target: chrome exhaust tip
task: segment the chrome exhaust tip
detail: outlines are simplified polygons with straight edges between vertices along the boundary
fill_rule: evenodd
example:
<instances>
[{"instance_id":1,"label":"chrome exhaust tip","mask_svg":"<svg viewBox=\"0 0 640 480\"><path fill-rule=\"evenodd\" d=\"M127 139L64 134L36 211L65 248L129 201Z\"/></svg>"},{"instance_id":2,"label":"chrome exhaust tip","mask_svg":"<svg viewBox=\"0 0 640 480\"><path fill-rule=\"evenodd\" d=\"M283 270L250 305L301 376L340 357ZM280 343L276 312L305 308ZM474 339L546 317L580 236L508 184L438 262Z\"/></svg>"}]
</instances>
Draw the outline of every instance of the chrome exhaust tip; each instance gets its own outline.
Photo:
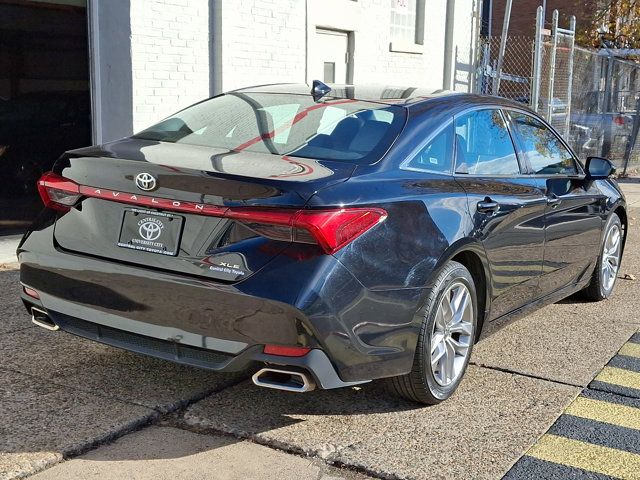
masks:
<instances>
[{"instance_id":1,"label":"chrome exhaust tip","mask_svg":"<svg viewBox=\"0 0 640 480\"><path fill-rule=\"evenodd\" d=\"M302 393L314 390L316 386L312 378L305 373L297 371L290 371L281 369L263 368L253 375L252 379L254 384L258 386L263 387L293 392Z\"/></svg>"},{"instance_id":2,"label":"chrome exhaust tip","mask_svg":"<svg viewBox=\"0 0 640 480\"><path fill-rule=\"evenodd\" d=\"M52 331L56 331L61 328L48 316L47 312L37 307L31 307L32 323L38 326L46 329Z\"/></svg>"}]
</instances>

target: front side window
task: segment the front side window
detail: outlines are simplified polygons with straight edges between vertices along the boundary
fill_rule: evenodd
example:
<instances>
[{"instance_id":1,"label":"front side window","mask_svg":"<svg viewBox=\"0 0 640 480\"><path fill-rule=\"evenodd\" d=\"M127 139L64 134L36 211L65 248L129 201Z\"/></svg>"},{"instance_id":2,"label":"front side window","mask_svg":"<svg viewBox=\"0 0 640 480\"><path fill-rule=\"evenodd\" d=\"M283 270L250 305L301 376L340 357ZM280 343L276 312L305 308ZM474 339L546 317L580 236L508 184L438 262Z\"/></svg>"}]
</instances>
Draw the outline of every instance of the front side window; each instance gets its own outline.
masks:
<instances>
[{"instance_id":1,"label":"front side window","mask_svg":"<svg viewBox=\"0 0 640 480\"><path fill-rule=\"evenodd\" d=\"M578 174L573 156L556 135L545 125L534 117L518 112L511 111L509 114L514 131L524 155L532 169L534 174L545 175L573 175Z\"/></svg>"},{"instance_id":2,"label":"front side window","mask_svg":"<svg viewBox=\"0 0 640 480\"><path fill-rule=\"evenodd\" d=\"M310 95L299 95L293 94L236 92L213 98L190 107L139 133L134 137L147 140L205 146L226 151L266 153L274 155L362 163L372 163L380 159L400 133L406 117L405 109L397 106L364 101L338 98L329 98L320 103L315 103Z\"/></svg>"},{"instance_id":3,"label":"front side window","mask_svg":"<svg viewBox=\"0 0 640 480\"><path fill-rule=\"evenodd\" d=\"M516 175L520 173L519 164L511 138L502 116L499 110L478 110L457 117L455 121L456 167L456 173L464 174L491 175Z\"/></svg>"}]
</instances>

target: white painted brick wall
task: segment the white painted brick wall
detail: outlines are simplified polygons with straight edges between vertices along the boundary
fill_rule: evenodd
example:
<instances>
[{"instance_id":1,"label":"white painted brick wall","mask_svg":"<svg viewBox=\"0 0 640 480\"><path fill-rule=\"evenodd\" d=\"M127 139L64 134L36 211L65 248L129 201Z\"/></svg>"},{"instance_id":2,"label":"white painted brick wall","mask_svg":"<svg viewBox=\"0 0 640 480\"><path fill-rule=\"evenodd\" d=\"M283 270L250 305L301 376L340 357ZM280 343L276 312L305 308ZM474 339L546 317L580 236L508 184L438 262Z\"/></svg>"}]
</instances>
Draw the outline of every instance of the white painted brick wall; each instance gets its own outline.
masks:
<instances>
[{"instance_id":1,"label":"white painted brick wall","mask_svg":"<svg viewBox=\"0 0 640 480\"><path fill-rule=\"evenodd\" d=\"M316 27L353 31L355 36L354 83L374 83L442 88L446 14L446 0L426 0L425 33L423 54L390 52L390 0L286 0L222 0L222 89L227 90L257 84L283 82L307 82L307 24L310 29L308 41L313 42ZM459 60L468 60L474 0L459 0L456 9L456 28L454 44L457 48ZM314 50L310 44L309 55Z\"/></svg>"},{"instance_id":2,"label":"white painted brick wall","mask_svg":"<svg viewBox=\"0 0 640 480\"><path fill-rule=\"evenodd\" d=\"M414 86L434 88L442 88L446 6L446 0L427 0L425 19L425 42L422 54L390 51L389 46L392 41L390 23L390 0L359 0L362 18L360 22L362 28L355 33L354 83L380 83L401 86Z\"/></svg>"},{"instance_id":3,"label":"white painted brick wall","mask_svg":"<svg viewBox=\"0 0 640 480\"><path fill-rule=\"evenodd\" d=\"M352 31L355 39L354 83L375 83L398 86L422 86L441 89L443 76L446 11L446 0L427 0L424 47L421 54L389 51L390 36L390 0L220 0L221 43L216 46L214 55L222 55L221 89L228 90L258 84L285 82L307 82L307 53L313 56L313 42L316 26ZM131 0L131 35L133 110L133 128L138 131L182 108L208 97L214 72L210 71L209 30L212 0ZM468 63L471 56L473 11L474 0L459 0L456 5L456 20L455 45L459 61ZM456 89L467 89L469 75L461 70L456 73Z\"/></svg>"},{"instance_id":4,"label":"white painted brick wall","mask_svg":"<svg viewBox=\"0 0 640 480\"><path fill-rule=\"evenodd\" d=\"M306 12L304 0L223 0L222 7L222 89L228 90L251 85L284 82L305 82L306 54Z\"/></svg>"},{"instance_id":5,"label":"white painted brick wall","mask_svg":"<svg viewBox=\"0 0 640 480\"><path fill-rule=\"evenodd\" d=\"M134 131L138 131L187 106L209 96L209 2L204 0L131 0L131 39L133 106L133 123Z\"/></svg>"}]
</instances>

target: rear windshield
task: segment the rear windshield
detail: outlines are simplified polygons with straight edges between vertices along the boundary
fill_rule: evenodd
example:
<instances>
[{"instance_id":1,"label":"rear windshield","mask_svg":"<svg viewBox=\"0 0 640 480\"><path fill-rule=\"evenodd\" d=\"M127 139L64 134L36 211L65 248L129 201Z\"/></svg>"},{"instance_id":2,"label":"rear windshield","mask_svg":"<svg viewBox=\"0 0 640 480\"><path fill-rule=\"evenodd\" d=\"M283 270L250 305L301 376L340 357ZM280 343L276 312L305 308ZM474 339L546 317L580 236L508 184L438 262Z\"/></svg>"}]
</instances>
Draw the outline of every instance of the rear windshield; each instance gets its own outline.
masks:
<instances>
[{"instance_id":1,"label":"rear windshield","mask_svg":"<svg viewBox=\"0 0 640 480\"><path fill-rule=\"evenodd\" d=\"M361 163L372 163L380 159L397 137L404 123L406 111L401 107L349 99L328 99L316 104L310 95L255 93L244 93L234 92L208 100L190 107L137 134L134 138L212 147L233 151L247 151L286 156Z\"/></svg>"}]
</instances>

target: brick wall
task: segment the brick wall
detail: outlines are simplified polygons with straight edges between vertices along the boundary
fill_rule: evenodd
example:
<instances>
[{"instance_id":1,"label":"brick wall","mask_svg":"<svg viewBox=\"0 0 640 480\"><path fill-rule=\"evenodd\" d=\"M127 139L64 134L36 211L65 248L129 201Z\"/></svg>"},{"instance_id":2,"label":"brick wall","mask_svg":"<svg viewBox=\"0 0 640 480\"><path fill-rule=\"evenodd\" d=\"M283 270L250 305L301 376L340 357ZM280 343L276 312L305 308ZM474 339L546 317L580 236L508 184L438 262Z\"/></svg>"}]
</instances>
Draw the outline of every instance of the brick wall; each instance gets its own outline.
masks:
<instances>
[{"instance_id":1,"label":"brick wall","mask_svg":"<svg viewBox=\"0 0 640 480\"><path fill-rule=\"evenodd\" d=\"M138 131L187 106L209 96L209 2L202 0L132 0L131 5L131 36L133 111L133 130Z\"/></svg>"},{"instance_id":2,"label":"brick wall","mask_svg":"<svg viewBox=\"0 0 640 480\"><path fill-rule=\"evenodd\" d=\"M235 0L231 2L223 0L221 12L222 44L221 48L222 62L222 89L229 90L249 85L284 82L305 82L306 48L306 9L304 0Z\"/></svg>"},{"instance_id":3,"label":"brick wall","mask_svg":"<svg viewBox=\"0 0 640 480\"><path fill-rule=\"evenodd\" d=\"M194 0L131 0L131 26L132 114L133 131L138 131L174 112L209 96L212 84L221 92L250 85L283 82L303 83L311 80L310 65L321 64L314 57L314 41L317 27L341 30L351 32L355 44L354 67L354 83L375 83L398 86L422 86L434 89L441 88L443 80L446 9L446 0L427 0L424 46L419 48L420 53L390 51L390 0L385 0ZM454 48L459 68L456 72L455 89L468 89L469 63L473 46L473 0L457 1Z\"/></svg>"},{"instance_id":4,"label":"brick wall","mask_svg":"<svg viewBox=\"0 0 640 480\"><path fill-rule=\"evenodd\" d=\"M425 17L425 32L423 53L390 52L390 45L393 41L390 31L390 0L359 0L361 16L361 28L355 32L355 41L354 82L370 82L404 86L419 86L441 88L444 62L444 40L446 0L427 0L428 5Z\"/></svg>"},{"instance_id":5,"label":"brick wall","mask_svg":"<svg viewBox=\"0 0 640 480\"><path fill-rule=\"evenodd\" d=\"M427 0L423 53L390 52L390 0L309 0L236 0L229 2L223 0L221 11L221 31L222 43L220 52L222 69L221 90L227 90L255 84L281 82L304 82L312 79L307 77L307 52L310 56L309 61L313 62L313 43L316 27L327 28L353 32L355 45L354 66L354 83L375 83L442 88L446 10L446 0ZM456 45L460 62L469 60L472 46L473 0L460 1L456 13ZM467 88L458 83L459 88Z\"/></svg>"},{"instance_id":6,"label":"brick wall","mask_svg":"<svg viewBox=\"0 0 640 480\"><path fill-rule=\"evenodd\" d=\"M560 26L568 29L570 16L575 15L577 19L577 30L583 29L588 26L587 16L593 11L593 0L548 0L545 18L545 27L551 29L553 10L558 9L560 17ZM519 0L513 2L508 35L534 37L535 35L536 9L543 4L542 0ZM492 35L497 36L501 34L506 4L506 0L493 0L492 23Z\"/></svg>"}]
</instances>

